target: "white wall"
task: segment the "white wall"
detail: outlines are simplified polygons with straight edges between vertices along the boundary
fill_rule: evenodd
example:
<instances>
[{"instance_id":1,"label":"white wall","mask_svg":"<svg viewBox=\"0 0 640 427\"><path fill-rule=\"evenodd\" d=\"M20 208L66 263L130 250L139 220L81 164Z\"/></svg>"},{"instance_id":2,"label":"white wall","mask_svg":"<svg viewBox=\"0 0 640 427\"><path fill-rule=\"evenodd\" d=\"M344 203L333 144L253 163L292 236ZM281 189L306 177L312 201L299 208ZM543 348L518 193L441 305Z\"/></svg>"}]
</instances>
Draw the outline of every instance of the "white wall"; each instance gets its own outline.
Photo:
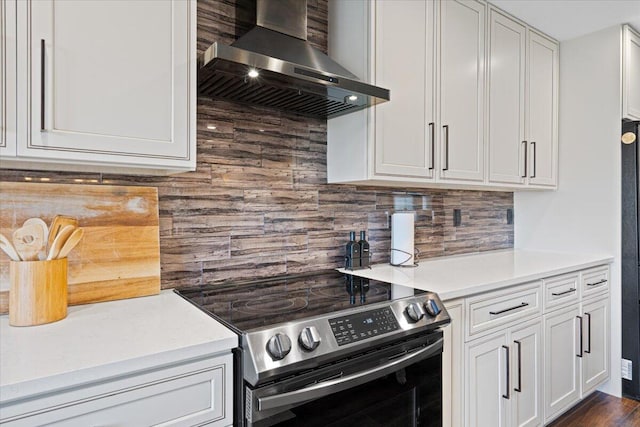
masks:
<instances>
[{"instance_id":1,"label":"white wall","mask_svg":"<svg viewBox=\"0 0 640 427\"><path fill-rule=\"evenodd\" d=\"M562 42L560 46L559 127L559 191L535 193L519 192L514 195L515 219L515 246L519 248L580 252L602 253L616 256L611 272L611 379L602 391L621 396L620 364L621 354L620 261L621 257L620 238L620 197L621 179L620 175L621 83L621 28L617 26L582 37Z\"/></svg>"}]
</instances>

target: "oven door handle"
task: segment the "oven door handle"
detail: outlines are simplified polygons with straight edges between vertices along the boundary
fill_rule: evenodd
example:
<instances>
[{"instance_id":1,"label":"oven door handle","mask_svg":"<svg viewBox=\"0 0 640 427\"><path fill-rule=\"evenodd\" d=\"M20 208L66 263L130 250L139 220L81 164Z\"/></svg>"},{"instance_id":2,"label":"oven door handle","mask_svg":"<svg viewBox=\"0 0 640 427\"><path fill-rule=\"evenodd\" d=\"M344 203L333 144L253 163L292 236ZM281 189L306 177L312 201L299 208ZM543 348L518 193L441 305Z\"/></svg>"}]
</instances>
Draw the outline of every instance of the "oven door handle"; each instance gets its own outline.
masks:
<instances>
[{"instance_id":1,"label":"oven door handle","mask_svg":"<svg viewBox=\"0 0 640 427\"><path fill-rule=\"evenodd\" d=\"M443 337L435 342L422 349L392 360L392 361L383 365L350 375L343 377L314 384L294 391L282 393L276 395L257 398L257 406L259 411L267 410L304 402L348 389L365 383L401 369L434 355L442 351L443 343Z\"/></svg>"}]
</instances>

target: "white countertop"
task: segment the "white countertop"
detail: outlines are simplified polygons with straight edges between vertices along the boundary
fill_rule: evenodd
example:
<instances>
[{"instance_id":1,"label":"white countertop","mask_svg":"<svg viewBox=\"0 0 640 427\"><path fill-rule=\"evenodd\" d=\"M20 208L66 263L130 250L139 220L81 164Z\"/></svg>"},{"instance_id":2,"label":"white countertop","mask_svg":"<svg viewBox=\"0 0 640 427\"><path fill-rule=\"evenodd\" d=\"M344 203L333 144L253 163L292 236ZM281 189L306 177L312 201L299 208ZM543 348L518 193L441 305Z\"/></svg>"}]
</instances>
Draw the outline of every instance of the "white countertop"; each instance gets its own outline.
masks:
<instances>
[{"instance_id":1,"label":"white countertop","mask_svg":"<svg viewBox=\"0 0 640 427\"><path fill-rule=\"evenodd\" d=\"M608 255L561 253L512 249L420 260L418 267L394 267L388 264L378 264L369 269L350 271L340 269L339 271L359 276L438 293L442 301L464 297L501 288L613 262L613 257Z\"/></svg>"},{"instance_id":2,"label":"white countertop","mask_svg":"<svg viewBox=\"0 0 640 427\"><path fill-rule=\"evenodd\" d=\"M170 290L165 290L160 295L69 307L67 318L54 323L28 327L10 327L8 315L0 316L0 402L6 402L23 397L77 385L171 363L217 353L227 352L238 345L237 335Z\"/></svg>"}]
</instances>

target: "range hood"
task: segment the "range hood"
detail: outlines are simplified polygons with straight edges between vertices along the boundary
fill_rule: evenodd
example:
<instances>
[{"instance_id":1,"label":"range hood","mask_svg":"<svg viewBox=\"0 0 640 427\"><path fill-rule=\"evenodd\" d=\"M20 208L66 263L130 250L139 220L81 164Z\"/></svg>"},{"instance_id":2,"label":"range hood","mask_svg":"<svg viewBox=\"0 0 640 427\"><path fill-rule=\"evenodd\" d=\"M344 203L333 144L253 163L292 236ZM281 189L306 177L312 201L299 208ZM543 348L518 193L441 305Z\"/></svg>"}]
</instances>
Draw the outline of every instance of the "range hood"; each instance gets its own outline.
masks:
<instances>
[{"instance_id":1,"label":"range hood","mask_svg":"<svg viewBox=\"0 0 640 427\"><path fill-rule=\"evenodd\" d=\"M214 42L200 58L200 68L198 74L199 95L273 108L315 118L332 118L363 109L390 99L389 90L362 82L354 75L323 53L312 47L307 41L307 0L257 0L256 5L257 26L229 46Z\"/></svg>"}]
</instances>

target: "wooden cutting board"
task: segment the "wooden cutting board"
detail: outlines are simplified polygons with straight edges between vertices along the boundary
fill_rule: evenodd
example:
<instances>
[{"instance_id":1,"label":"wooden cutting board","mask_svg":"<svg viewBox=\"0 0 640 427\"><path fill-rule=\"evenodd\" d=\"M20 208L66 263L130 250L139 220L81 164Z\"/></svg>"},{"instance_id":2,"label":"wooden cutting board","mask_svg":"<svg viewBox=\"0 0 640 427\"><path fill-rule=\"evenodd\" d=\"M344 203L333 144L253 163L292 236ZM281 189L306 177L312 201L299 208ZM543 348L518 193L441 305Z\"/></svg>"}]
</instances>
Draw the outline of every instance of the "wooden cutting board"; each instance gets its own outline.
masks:
<instances>
[{"instance_id":1,"label":"wooden cutting board","mask_svg":"<svg viewBox=\"0 0 640 427\"><path fill-rule=\"evenodd\" d=\"M0 182L0 232L8 236L29 217L40 217L49 224L56 214L76 217L85 231L83 239L68 257L68 303L74 305L157 294L160 290L160 261L159 238L158 199L157 188L96 185L88 185ZM0 313L8 313L9 273L9 258L0 251Z\"/></svg>"}]
</instances>

